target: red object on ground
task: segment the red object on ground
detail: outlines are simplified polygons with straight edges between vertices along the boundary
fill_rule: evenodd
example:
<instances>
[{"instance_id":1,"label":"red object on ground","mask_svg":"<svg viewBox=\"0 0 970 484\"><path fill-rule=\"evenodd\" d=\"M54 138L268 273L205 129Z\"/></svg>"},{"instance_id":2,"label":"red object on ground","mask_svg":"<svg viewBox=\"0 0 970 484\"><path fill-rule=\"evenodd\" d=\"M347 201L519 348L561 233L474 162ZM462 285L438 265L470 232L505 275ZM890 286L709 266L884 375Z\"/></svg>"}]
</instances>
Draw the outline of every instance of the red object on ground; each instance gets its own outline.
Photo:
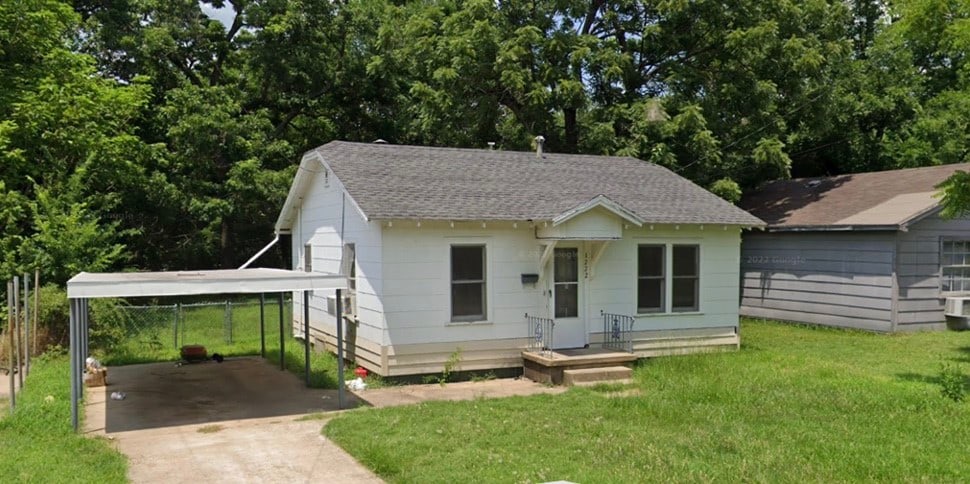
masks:
<instances>
[{"instance_id":1,"label":"red object on ground","mask_svg":"<svg viewBox=\"0 0 970 484\"><path fill-rule=\"evenodd\" d=\"M354 372L358 377L363 378L367 377L368 372L365 368L361 367L357 367L354 371Z\"/></svg>"},{"instance_id":2,"label":"red object on ground","mask_svg":"<svg viewBox=\"0 0 970 484\"><path fill-rule=\"evenodd\" d=\"M183 360L190 362L198 362L206 360L207 356L207 351L205 347L201 345L186 345L181 348L181 356Z\"/></svg>"}]
</instances>

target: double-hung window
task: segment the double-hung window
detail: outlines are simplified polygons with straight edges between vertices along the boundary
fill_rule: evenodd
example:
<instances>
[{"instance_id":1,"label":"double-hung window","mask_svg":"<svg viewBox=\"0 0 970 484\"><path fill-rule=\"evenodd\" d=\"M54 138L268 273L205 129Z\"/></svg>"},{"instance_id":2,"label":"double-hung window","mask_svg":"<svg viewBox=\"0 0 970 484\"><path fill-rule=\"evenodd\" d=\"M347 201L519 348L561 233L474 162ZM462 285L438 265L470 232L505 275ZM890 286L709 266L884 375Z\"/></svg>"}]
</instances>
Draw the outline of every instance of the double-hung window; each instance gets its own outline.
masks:
<instances>
[{"instance_id":1,"label":"double-hung window","mask_svg":"<svg viewBox=\"0 0 970 484\"><path fill-rule=\"evenodd\" d=\"M451 321L480 321L486 319L486 254L484 245L452 245L451 250Z\"/></svg>"},{"instance_id":2,"label":"double-hung window","mask_svg":"<svg viewBox=\"0 0 970 484\"><path fill-rule=\"evenodd\" d=\"M941 292L970 292L970 241L960 240L945 240L942 242L940 263L941 265Z\"/></svg>"},{"instance_id":3,"label":"double-hung window","mask_svg":"<svg viewBox=\"0 0 970 484\"><path fill-rule=\"evenodd\" d=\"M700 250L698 245L664 244L646 244L638 246L637 275L637 313L691 312L699 310L699 284L700 280L699 263L699 254Z\"/></svg>"}]
</instances>

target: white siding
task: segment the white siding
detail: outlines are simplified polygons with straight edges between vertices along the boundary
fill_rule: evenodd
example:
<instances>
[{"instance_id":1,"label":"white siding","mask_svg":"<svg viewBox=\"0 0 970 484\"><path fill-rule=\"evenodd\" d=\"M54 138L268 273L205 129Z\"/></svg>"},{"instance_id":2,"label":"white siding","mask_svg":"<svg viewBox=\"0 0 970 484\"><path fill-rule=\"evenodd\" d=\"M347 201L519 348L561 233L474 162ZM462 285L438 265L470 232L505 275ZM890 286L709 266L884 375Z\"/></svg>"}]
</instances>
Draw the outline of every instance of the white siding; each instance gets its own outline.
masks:
<instances>
[{"instance_id":1,"label":"white siding","mask_svg":"<svg viewBox=\"0 0 970 484\"><path fill-rule=\"evenodd\" d=\"M521 284L521 273L538 273L538 263L541 253L532 228L526 223L518 223L518 228L513 228L513 222L490 222L484 227L473 223L456 223L453 229L449 224L425 222L418 228L414 222L401 221L383 229L384 290L384 305L387 324L385 345L398 345L451 342L460 347L460 342L523 337L528 333L523 314L537 311L544 300L539 289L530 284ZM450 308L450 247L455 244L483 244L486 249L486 322L452 323Z\"/></svg>"},{"instance_id":2,"label":"white siding","mask_svg":"<svg viewBox=\"0 0 970 484\"><path fill-rule=\"evenodd\" d=\"M344 243L355 243L357 264L357 301L359 325L356 329L356 335L367 340L382 342L384 323L381 295L383 278L382 269L381 230L378 222L366 222L350 197L344 195L344 190L338 179L332 176L325 180L322 174L317 174L311 183L302 202L296 227L292 232L293 268L303 267L303 248L307 243L312 246L312 267L315 272L340 273ZM326 297L333 295L333 291L315 291L311 297L311 326L313 331L335 334L335 318L326 312ZM293 316L296 334L302 334L303 309L301 296L294 293L294 311Z\"/></svg>"},{"instance_id":3,"label":"white siding","mask_svg":"<svg viewBox=\"0 0 970 484\"><path fill-rule=\"evenodd\" d=\"M740 230L736 227L710 226L701 227L695 225L676 228L671 226L655 226L653 230L648 227L627 229L622 240L611 243L602 256L590 285L590 291L594 322L591 331L600 331L599 310L621 314L636 314L637 254L638 246L644 244L662 244L668 247L665 253L667 260L667 274L672 255L669 247L673 244L697 244L700 248L699 308L697 312L641 315L637 317L636 330L645 331L733 327L738 326L738 298ZM671 290L667 290L666 307L670 307Z\"/></svg>"},{"instance_id":4,"label":"white siding","mask_svg":"<svg viewBox=\"0 0 970 484\"><path fill-rule=\"evenodd\" d=\"M742 286L741 313L749 316L889 332L892 328L892 279L895 251L895 236L894 232L808 233L750 233L745 234L742 246Z\"/></svg>"},{"instance_id":5,"label":"white siding","mask_svg":"<svg viewBox=\"0 0 970 484\"><path fill-rule=\"evenodd\" d=\"M452 343L458 346L465 341L522 338L528 334L523 315L529 313L546 316L548 279L536 285L522 284L520 276L524 273L538 273L543 241L534 239L533 229L522 223L515 230L510 222L488 223L484 229L478 224L425 224L397 223L384 229L384 303L387 325L387 344ZM738 323L738 264L740 237L738 228L685 226L679 229L657 226L654 231L647 228L625 231L624 239L610 242L595 268L592 279L583 280L582 306L589 334L601 331L601 311L632 315L636 313L637 244L696 244L700 246L700 307L698 312L638 316L637 330L644 331L736 327ZM450 323L449 246L464 243L484 243L487 253L487 321L475 323ZM580 257L588 257L593 247L584 245Z\"/></svg>"}]
</instances>

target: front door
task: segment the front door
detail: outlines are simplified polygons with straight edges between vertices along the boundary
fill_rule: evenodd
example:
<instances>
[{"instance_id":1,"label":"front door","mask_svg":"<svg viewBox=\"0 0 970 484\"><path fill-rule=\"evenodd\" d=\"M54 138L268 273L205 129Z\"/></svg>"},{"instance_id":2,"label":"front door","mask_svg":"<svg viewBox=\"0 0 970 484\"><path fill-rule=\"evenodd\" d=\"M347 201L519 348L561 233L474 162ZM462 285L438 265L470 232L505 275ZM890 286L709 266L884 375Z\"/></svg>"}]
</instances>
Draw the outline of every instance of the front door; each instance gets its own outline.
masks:
<instances>
[{"instance_id":1,"label":"front door","mask_svg":"<svg viewBox=\"0 0 970 484\"><path fill-rule=\"evenodd\" d=\"M575 248L555 248L551 282L551 311L555 324L553 335L553 345L555 349L577 348L587 345L587 332L585 322L582 317L582 290L581 286L579 249Z\"/></svg>"}]
</instances>

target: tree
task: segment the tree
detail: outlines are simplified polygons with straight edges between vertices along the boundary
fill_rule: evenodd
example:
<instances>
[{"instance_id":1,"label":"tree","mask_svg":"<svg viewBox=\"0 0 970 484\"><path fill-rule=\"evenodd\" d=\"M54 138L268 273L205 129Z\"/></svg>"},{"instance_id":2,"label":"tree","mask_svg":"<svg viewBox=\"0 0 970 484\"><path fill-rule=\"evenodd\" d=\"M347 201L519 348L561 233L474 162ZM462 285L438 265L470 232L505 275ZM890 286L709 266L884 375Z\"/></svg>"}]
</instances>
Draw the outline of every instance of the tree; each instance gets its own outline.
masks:
<instances>
[{"instance_id":1,"label":"tree","mask_svg":"<svg viewBox=\"0 0 970 484\"><path fill-rule=\"evenodd\" d=\"M46 278L63 283L72 271L106 269L119 260L120 236L113 224L100 223L97 217L118 209L120 199L140 185L141 169L131 161L149 150L136 135L131 122L139 116L147 101L147 89L138 81L126 85L99 75L91 57L72 51L78 18L67 4L49 0L28 0L0 5L0 118L0 166L0 191L6 195L0 209L6 228L0 239L0 264L6 273L16 273L39 266Z\"/></svg>"}]
</instances>

